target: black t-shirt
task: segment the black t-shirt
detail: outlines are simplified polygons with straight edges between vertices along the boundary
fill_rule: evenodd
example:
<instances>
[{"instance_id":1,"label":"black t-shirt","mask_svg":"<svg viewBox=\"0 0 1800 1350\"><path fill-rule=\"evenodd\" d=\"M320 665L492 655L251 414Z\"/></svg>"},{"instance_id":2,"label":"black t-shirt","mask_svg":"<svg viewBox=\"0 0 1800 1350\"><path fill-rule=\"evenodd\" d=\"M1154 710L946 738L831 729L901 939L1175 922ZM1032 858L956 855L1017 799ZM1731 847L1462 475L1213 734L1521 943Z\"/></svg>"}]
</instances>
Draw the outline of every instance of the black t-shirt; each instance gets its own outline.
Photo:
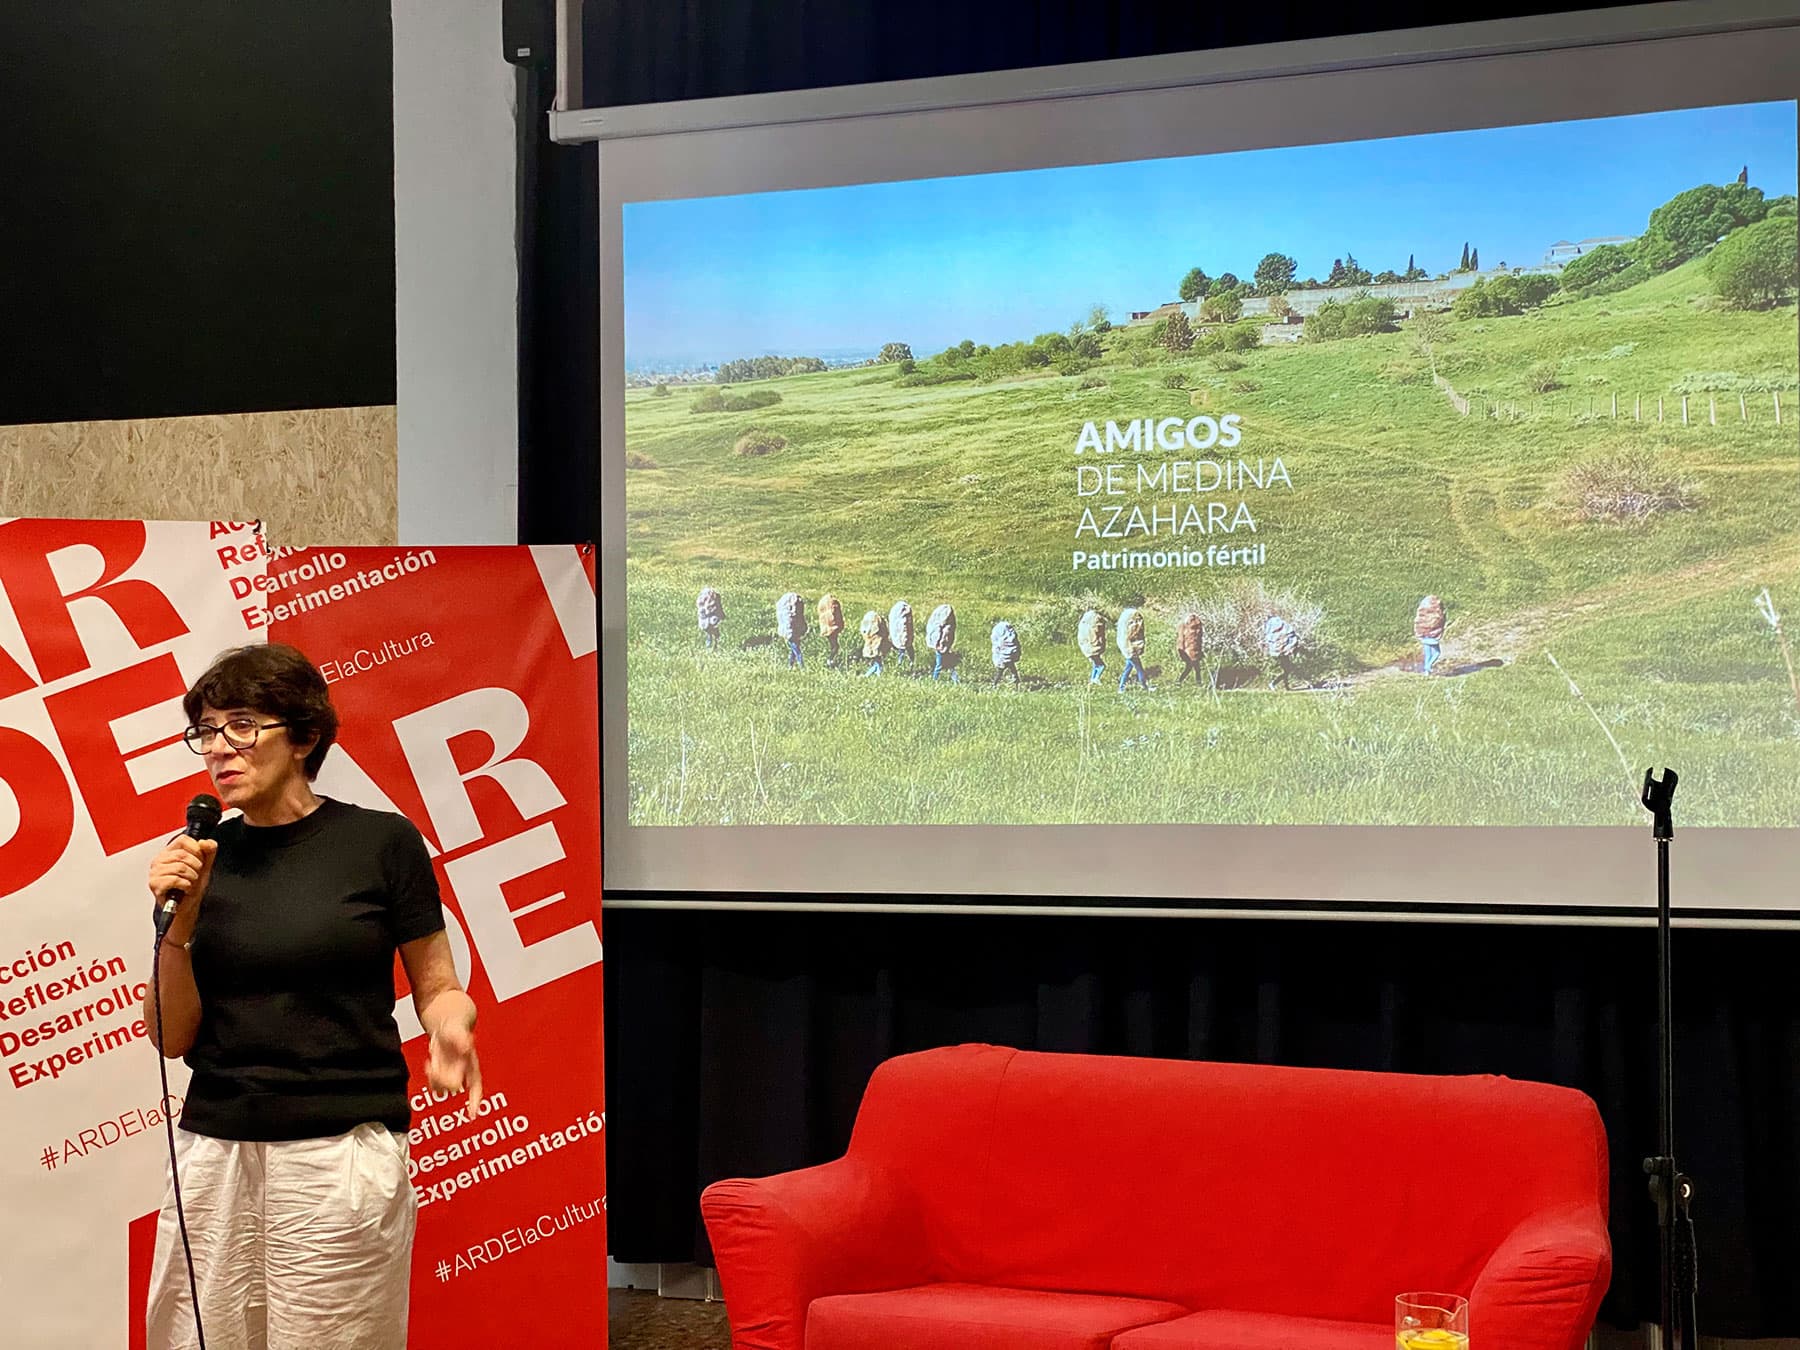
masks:
<instances>
[{"instance_id":1,"label":"black t-shirt","mask_svg":"<svg viewBox=\"0 0 1800 1350\"><path fill-rule=\"evenodd\" d=\"M418 829L403 817L325 799L309 815L289 824L257 828L236 817L218 826L219 848L189 953L202 1009L196 1039L185 1060L194 1073L180 1123L191 1132L227 1139L269 1141L333 1136L373 1120L399 1132L408 1129L407 1072L393 1015L395 948L445 927L435 875Z\"/></svg>"}]
</instances>

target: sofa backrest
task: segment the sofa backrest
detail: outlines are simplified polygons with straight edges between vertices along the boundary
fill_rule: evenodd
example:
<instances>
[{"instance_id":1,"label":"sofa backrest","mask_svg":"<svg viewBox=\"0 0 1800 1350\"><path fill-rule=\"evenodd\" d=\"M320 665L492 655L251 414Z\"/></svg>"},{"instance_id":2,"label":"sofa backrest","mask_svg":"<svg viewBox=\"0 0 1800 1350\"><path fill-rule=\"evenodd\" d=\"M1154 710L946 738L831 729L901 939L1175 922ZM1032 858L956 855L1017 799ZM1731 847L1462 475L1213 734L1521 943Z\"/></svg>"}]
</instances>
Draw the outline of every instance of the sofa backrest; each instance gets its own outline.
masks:
<instances>
[{"instance_id":1,"label":"sofa backrest","mask_svg":"<svg viewBox=\"0 0 1800 1350\"><path fill-rule=\"evenodd\" d=\"M920 1209L939 1279L1172 1299L1194 1308L1219 1307L1385 1322L1396 1293L1417 1288L1468 1292L1489 1255L1523 1218L1546 1208L1606 1205L1606 1145L1597 1110L1576 1091L1495 1077L1439 1077L1025 1052L986 1046L962 1046L901 1057L879 1067L865 1094L849 1152L888 1170Z\"/></svg>"}]
</instances>

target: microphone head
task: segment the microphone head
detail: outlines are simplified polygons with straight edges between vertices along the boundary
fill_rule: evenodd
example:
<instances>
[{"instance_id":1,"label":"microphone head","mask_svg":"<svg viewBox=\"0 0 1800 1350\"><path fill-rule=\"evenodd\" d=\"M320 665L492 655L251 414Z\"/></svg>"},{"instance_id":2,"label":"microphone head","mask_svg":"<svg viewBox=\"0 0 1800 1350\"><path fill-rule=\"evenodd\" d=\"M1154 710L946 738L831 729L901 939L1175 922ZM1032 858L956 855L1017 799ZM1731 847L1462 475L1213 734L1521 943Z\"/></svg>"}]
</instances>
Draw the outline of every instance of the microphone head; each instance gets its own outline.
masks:
<instances>
[{"instance_id":1,"label":"microphone head","mask_svg":"<svg viewBox=\"0 0 1800 1350\"><path fill-rule=\"evenodd\" d=\"M218 799L210 794L202 793L196 795L189 803L186 814L187 832L195 838L208 838L219 824L223 808Z\"/></svg>"}]
</instances>

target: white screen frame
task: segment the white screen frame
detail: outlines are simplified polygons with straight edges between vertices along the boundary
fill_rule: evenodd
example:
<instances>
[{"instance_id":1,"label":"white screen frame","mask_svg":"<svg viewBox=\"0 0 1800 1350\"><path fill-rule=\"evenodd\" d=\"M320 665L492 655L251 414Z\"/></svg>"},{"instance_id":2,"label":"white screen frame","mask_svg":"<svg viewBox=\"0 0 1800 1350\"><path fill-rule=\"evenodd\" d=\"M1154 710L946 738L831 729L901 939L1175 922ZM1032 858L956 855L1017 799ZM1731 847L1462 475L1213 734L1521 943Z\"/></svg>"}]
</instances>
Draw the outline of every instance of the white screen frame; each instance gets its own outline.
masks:
<instances>
[{"instance_id":1,"label":"white screen frame","mask_svg":"<svg viewBox=\"0 0 1800 1350\"><path fill-rule=\"evenodd\" d=\"M601 352L620 352L623 334L621 212L622 203L1085 163L1130 158L1213 153L1800 97L1800 3L1726 4L1712 0L1178 57L554 116L559 138L600 140ZM637 827L626 820L622 362L602 362L601 585L604 785L604 855L609 904L975 912L1262 914L1643 923L1656 879L1646 831L1627 827L861 826ZM1686 919L1715 924L1799 927L1800 829L1707 829L1679 834L1677 900ZM949 897L906 891L844 897L839 859L849 854L877 876L988 876L980 894ZM1120 898L1112 860L1123 850L1142 860L1134 893ZM1210 896L1186 895L1198 856L1208 860Z\"/></svg>"}]
</instances>

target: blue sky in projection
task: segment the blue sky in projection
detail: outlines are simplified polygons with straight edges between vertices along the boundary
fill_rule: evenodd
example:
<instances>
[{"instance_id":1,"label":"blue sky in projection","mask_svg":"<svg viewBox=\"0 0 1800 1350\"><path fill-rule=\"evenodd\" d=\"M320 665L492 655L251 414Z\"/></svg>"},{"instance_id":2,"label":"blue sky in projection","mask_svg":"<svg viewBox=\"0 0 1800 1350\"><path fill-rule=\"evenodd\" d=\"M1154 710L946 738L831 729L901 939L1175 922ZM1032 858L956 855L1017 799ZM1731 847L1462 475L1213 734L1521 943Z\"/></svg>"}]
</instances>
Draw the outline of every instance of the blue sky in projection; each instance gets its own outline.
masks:
<instances>
[{"instance_id":1,"label":"blue sky in projection","mask_svg":"<svg viewBox=\"0 0 1800 1350\"><path fill-rule=\"evenodd\" d=\"M992 344L1065 328L1098 302L1119 318L1175 297L1178 280L1192 266L1249 278L1261 256L1273 249L1297 258L1298 276L1324 278L1335 259L1351 254L1372 271L1404 270L1410 255L1432 275L1457 266L1465 241L1478 248L1483 267L1534 265L1557 240L1641 233L1652 209L1688 186L1733 180L1742 166L1771 198L1796 191L1796 104L1779 102L1327 145L819 189L629 204L624 208L626 365L708 363L758 353L856 355L890 340L907 341L921 357L965 338Z\"/></svg>"}]
</instances>

